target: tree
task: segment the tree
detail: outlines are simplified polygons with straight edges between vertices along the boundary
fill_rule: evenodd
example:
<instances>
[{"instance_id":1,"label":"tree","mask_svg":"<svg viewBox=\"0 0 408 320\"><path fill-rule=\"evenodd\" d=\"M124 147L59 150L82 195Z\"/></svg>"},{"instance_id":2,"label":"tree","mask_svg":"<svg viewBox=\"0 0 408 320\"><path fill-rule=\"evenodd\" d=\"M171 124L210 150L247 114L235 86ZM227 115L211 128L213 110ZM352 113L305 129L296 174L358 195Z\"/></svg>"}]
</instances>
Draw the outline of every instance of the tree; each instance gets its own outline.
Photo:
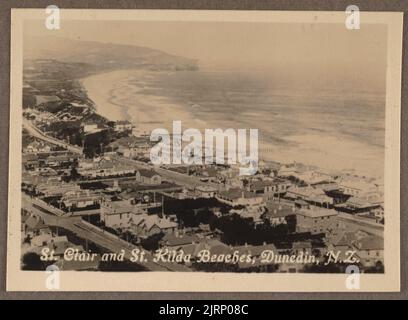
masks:
<instances>
[{"instance_id":1,"label":"tree","mask_svg":"<svg viewBox=\"0 0 408 320\"><path fill-rule=\"evenodd\" d=\"M40 255L34 252L28 252L23 255L22 260L22 265L23 263L22 269L25 270L34 270L36 271L41 270L45 270L47 266L49 263L46 262L41 260Z\"/></svg>"},{"instance_id":2,"label":"tree","mask_svg":"<svg viewBox=\"0 0 408 320\"><path fill-rule=\"evenodd\" d=\"M158 249L159 247L159 242L163 237L164 235L161 231L160 233L154 234L145 239L144 238L141 242L142 247L146 250L150 251L154 251Z\"/></svg>"},{"instance_id":3,"label":"tree","mask_svg":"<svg viewBox=\"0 0 408 320\"><path fill-rule=\"evenodd\" d=\"M285 217L286 223L287 221L287 226L290 233L292 233L296 232L296 225L297 223L296 216L294 213L293 215L289 215Z\"/></svg>"},{"instance_id":4,"label":"tree","mask_svg":"<svg viewBox=\"0 0 408 320\"><path fill-rule=\"evenodd\" d=\"M70 171L69 179L72 180L76 180L80 178L81 176L78 172L76 167L72 167Z\"/></svg>"},{"instance_id":5,"label":"tree","mask_svg":"<svg viewBox=\"0 0 408 320\"><path fill-rule=\"evenodd\" d=\"M365 272L368 273L384 273L384 266L382 262L381 261L377 261L375 264L375 266L367 268Z\"/></svg>"}]
</instances>

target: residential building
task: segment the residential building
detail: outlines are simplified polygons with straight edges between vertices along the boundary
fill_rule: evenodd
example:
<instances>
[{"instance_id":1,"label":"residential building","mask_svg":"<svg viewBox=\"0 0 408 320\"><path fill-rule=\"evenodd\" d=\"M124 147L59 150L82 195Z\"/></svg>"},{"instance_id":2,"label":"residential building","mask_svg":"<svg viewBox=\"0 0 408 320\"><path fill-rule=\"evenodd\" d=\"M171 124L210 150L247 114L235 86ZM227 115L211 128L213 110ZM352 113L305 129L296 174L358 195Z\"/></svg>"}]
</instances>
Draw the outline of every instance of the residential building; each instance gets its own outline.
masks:
<instances>
[{"instance_id":1,"label":"residential building","mask_svg":"<svg viewBox=\"0 0 408 320\"><path fill-rule=\"evenodd\" d=\"M275 197L279 197L283 196L291 185L287 180L275 178L277 179L269 179L252 181L248 184L247 189L249 191L258 194L263 194L268 200Z\"/></svg>"},{"instance_id":2,"label":"residential building","mask_svg":"<svg viewBox=\"0 0 408 320\"><path fill-rule=\"evenodd\" d=\"M105 226L116 229L119 228L128 228L131 226L132 220L131 220L134 215L138 215L142 213L136 206L125 200L116 201L106 200L102 200L100 208L100 220L104 222Z\"/></svg>"},{"instance_id":3,"label":"residential building","mask_svg":"<svg viewBox=\"0 0 408 320\"><path fill-rule=\"evenodd\" d=\"M99 207L100 201L101 203L101 198L100 194L92 192L89 190L81 190L77 191L72 191L65 193L61 199L61 201L68 210L73 211L88 208L94 208Z\"/></svg>"},{"instance_id":4,"label":"residential building","mask_svg":"<svg viewBox=\"0 0 408 320\"><path fill-rule=\"evenodd\" d=\"M162 183L162 179L160 175L155 172L156 171L145 169L138 169L136 173L136 181L143 184L155 185L159 185Z\"/></svg>"},{"instance_id":5,"label":"residential building","mask_svg":"<svg viewBox=\"0 0 408 320\"><path fill-rule=\"evenodd\" d=\"M214 187L208 186L202 186L200 185L195 188L195 191L198 196L198 197L205 198L214 198L217 191Z\"/></svg>"},{"instance_id":6,"label":"residential building","mask_svg":"<svg viewBox=\"0 0 408 320\"><path fill-rule=\"evenodd\" d=\"M157 215L149 215L145 213L138 215L133 215L131 222L132 231L140 237L148 237L162 232L166 234L169 233L175 233L178 227L178 223L169 219L170 218L164 217L162 218Z\"/></svg>"},{"instance_id":7,"label":"residential building","mask_svg":"<svg viewBox=\"0 0 408 320\"><path fill-rule=\"evenodd\" d=\"M81 189L79 185L75 183L55 182L54 183L46 182L47 183L42 183L37 185L36 187L36 191L42 196L47 197L58 196L62 196L70 192L79 192Z\"/></svg>"},{"instance_id":8,"label":"residential building","mask_svg":"<svg viewBox=\"0 0 408 320\"><path fill-rule=\"evenodd\" d=\"M132 130L133 126L132 126L131 122L130 122L126 120L120 120L115 123L115 131L119 131L120 132L125 131Z\"/></svg>"},{"instance_id":9,"label":"residential building","mask_svg":"<svg viewBox=\"0 0 408 320\"><path fill-rule=\"evenodd\" d=\"M323 208L314 207L313 209L306 209L302 208L296 212L296 231L300 233L303 232L309 232L312 234L318 234L320 233L329 234L337 230L339 226L339 222L337 220L337 213L335 210L331 210Z\"/></svg>"},{"instance_id":10,"label":"residential building","mask_svg":"<svg viewBox=\"0 0 408 320\"><path fill-rule=\"evenodd\" d=\"M360 213L368 213L373 211L381 207L382 203L377 197L360 195L362 196L352 196L344 203L338 204L334 206L336 210L343 212L355 214Z\"/></svg>"},{"instance_id":11,"label":"residential building","mask_svg":"<svg viewBox=\"0 0 408 320\"><path fill-rule=\"evenodd\" d=\"M84 133L93 133L99 131L97 123L87 122L82 124L82 128Z\"/></svg>"},{"instance_id":12,"label":"residential building","mask_svg":"<svg viewBox=\"0 0 408 320\"><path fill-rule=\"evenodd\" d=\"M353 242L353 246L356 251L356 255L362 265L366 267L374 267L379 263L383 264L384 254L384 239L381 237L373 235L367 235L367 236L357 240Z\"/></svg>"},{"instance_id":13,"label":"residential building","mask_svg":"<svg viewBox=\"0 0 408 320\"><path fill-rule=\"evenodd\" d=\"M329 208L333 207L334 202L333 198L328 196L323 189L317 187L307 186L292 186L286 191L285 198L293 201L298 200L303 200L310 204L321 207Z\"/></svg>"},{"instance_id":14,"label":"residential building","mask_svg":"<svg viewBox=\"0 0 408 320\"><path fill-rule=\"evenodd\" d=\"M370 194L374 194L379 192L379 187L373 182L363 177L353 176L344 176L335 181L339 184L339 189L345 194L352 196L360 197L362 196L366 196Z\"/></svg>"},{"instance_id":15,"label":"residential building","mask_svg":"<svg viewBox=\"0 0 408 320\"><path fill-rule=\"evenodd\" d=\"M384 256L383 257L384 245L384 241L383 237L373 235L361 230L352 232L346 232L341 235L337 241L329 245L329 249L335 252L340 252L339 260L343 261L347 258L350 258L350 254L353 254L353 258L359 260L359 263L366 267L375 267L379 262L383 264Z\"/></svg>"},{"instance_id":16,"label":"residential building","mask_svg":"<svg viewBox=\"0 0 408 320\"><path fill-rule=\"evenodd\" d=\"M265 204L266 210L266 211L263 215L263 219L268 220L271 225L275 226L281 224L287 224L287 221L288 217L292 216L296 216L296 208L287 204L282 203L273 201L269 201Z\"/></svg>"},{"instance_id":17,"label":"residential building","mask_svg":"<svg viewBox=\"0 0 408 320\"><path fill-rule=\"evenodd\" d=\"M129 176L135 176L137 171L134 166L123 163L114 159L107 159L103 158L98 161L94 160L80 160L78 168L78 173L85 177L89 179L102 178L112 177Z\"/></svg>"},{"instance_id":18,"label":"residential building","mask_svg":"<svg viewBox=\"0 0 408 320\"><path fill-rule=\"evenodd\" d=\"M219 201L227 204L231 206L238 206L257 205L261 205L264 201L263 196L245 190L241 188L234 188L224 191L220 191L216 197Z\"/></svg>"}]
</instances>

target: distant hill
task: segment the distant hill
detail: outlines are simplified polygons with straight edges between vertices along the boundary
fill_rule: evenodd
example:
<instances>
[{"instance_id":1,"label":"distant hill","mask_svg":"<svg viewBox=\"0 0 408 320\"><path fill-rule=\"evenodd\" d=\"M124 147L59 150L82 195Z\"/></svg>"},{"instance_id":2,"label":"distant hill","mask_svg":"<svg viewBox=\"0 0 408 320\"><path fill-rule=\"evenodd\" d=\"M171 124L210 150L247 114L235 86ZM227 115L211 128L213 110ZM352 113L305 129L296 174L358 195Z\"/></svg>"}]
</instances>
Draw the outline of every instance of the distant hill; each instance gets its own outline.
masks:
<instances>
[{"instance_id":1,"label":"distant hill","mask_svg":"<svg viewBox=\"0 0 408 320\"><path fill-rule=\"evenodd\" d=\"M198 68L196 60L174 55L158 50L145 47L88 41L76 40L54 37L46 37L28 36L24 38L24 59L34 60L39 59L46 59L55 60L68 63L80 63L92 65L96 69L100 68L104 69L121 68L146 68L164 70L195 70Z\"/></svg>"}]
</instances>

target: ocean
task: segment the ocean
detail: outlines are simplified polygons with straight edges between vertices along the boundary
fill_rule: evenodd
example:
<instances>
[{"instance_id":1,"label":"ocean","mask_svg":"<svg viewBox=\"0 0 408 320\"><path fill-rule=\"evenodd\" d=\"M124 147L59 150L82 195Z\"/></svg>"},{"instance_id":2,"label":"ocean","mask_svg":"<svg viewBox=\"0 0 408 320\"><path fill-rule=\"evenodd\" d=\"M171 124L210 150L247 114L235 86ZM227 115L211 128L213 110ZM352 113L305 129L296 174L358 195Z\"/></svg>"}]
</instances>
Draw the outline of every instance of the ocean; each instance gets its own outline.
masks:
<instances>
[{"instance_id":1,"label":"ocean","mask_svg":"<svg viewBox=\"0 0 408 320\"><path fill-rule=\"evenodd\" d=\"M350 91L335 87L321 89L300 87L294 83L280 83L278 79L264 72L208 71L151 72L136 70L122 70L91 76L82 81L91 99L95 101L99 113L113 120L122 119L132 120L143 132L158 128L171 129L173 120L181 120L183 129L193 127L201 130L208 128L259 129L260 159L290 163L295 161L332 170L345 170L355 172L356 174L382 178L384 170L385 110L385 97L383 93Z\"/></svg>"}]
</instances>

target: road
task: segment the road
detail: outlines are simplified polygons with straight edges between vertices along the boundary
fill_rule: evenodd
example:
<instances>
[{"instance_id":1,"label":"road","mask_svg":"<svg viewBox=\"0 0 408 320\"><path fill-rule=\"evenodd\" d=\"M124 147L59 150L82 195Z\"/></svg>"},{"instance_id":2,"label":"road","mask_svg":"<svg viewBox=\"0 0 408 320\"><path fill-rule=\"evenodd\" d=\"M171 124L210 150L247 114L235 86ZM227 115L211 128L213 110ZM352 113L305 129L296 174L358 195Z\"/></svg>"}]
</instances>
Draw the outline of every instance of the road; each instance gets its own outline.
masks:
<instances>
[{"instance_id":1,"label":"road","mask_svg":"<svg viewBox=\"0 0 408 320\"><path fill-rule=\"evenodd\" d=\"M22 207L27 210L34 213L43 218L45 224L52 226L57 226L72 232L80 238L85 239L98 245L113 253L119 253L123 249L125 258L129 260L132 256L132 251L137 249L145 251L145 260L141 264L149 270L152 271L170 271L189 272L191 270L185 266L175 263L153 262L153 255L139 247L125 241L108 232L101 229L86 222L79 217L70 216L70 217L54 215L55 212L60 212L57 209L50 211L48 205L47 207L43 206L39 207L40 202L36 201L23 193L22 200ZM34 202L37 206L32 206Z\"/></svg>"},{"instance_id":2,"label":"road","mask_svg":"<svg viewBox=\"0 0 408 320\"><path fill-rule=\"evenodd\" d=\"M82 154L83 152L82 148L72 145L60 140L49 136L45 134L40 130L34 126L31 122L23 117L23 126L30 134L31 135L37 138L55 145L61 146L61 147L65 148L71 152L79 154Z\"/></svg>"},{"instance_id":3,"label":"road","mask_svg":"<svg viewBox=\"0 0 408 320\"><path fill-rule=\"evenodd\" d=\"M347 231L361 230L366 232L372 234L383 237L384 235L384 226L380 224L376 224L370 221L366 221L362 220L365 218L357 218L349 214L345 213L339 213L337 217L338 221L339 221L345 226Z\"/></svg>"}]
</instances>

